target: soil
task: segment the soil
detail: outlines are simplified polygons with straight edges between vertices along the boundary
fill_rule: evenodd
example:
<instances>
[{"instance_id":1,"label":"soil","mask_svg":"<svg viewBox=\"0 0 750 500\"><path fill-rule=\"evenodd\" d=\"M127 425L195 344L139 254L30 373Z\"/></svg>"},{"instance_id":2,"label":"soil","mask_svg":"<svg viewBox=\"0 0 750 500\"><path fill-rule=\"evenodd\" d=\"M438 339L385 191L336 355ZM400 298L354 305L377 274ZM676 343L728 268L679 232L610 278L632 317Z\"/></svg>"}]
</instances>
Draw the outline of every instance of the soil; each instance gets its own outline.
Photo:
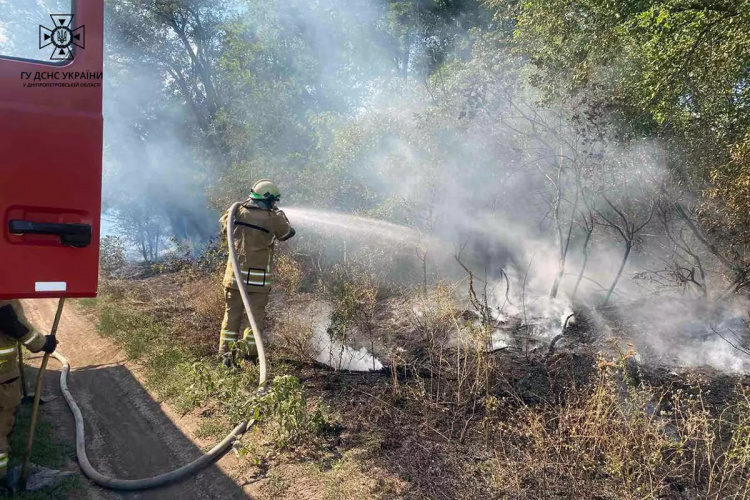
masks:
<instances>
[{"instance_id":1,"label":"soil","mask_svg":"<svg viewBox=\"0 0 750 500\"><path fill-rule=\"evenodd\" d=\"M175 469L197 458L215 443L195 438L196 416L178 414L166 405L158 402L145 388L137 367L127 362L125 354L109 340L99 335L93 322L78 311L74 304L66 305L58 331L59 349L68 359L71 365L69 388L84 414L87 452L92 465L102 473L120 478L135 479L148 477ZM239 499L250 498L249 486L238 485L240 463L230 452L216 464L184 482L164 488L145 492L125 493L106 491L86 480L84 489L73 492L71 499L108 499L131 498L146 499ZM44 382L44 395L55 397L41 407L40 417L53 423L56 435L72 446L75 441L74 420L59 389L60 365L51 358ZM30 321L42 331L50 328L56 310L57 300L26 300L23 305ZM41 356L33 355L27 360L27 384L33 385L36 375ZM80 472L73 454L65 469Z\"/></svg>"}]
</instances>

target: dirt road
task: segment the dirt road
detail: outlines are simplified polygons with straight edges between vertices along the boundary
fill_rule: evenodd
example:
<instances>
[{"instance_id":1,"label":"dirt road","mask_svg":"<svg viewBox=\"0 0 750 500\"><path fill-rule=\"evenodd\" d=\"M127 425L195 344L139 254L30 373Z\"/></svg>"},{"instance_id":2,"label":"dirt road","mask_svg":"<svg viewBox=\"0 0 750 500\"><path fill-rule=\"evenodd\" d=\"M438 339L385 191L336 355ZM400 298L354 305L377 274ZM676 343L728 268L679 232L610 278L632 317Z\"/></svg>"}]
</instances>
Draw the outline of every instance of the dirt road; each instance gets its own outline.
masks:
<instances>
[{"instance_id":1,"label":"dirt road","mask_svg":"<svg viewBox=\"0 0 750 500\"><path fill-rule=\"evenodd\" d=\"M145 390L135 367L126 363L124 354L107 339L99 336L91 320L79 314L74 304L67 304L59 326L60 351L68 358L72 368L68 386L84 414L88 456L93 465L102 473L122 478L143 478L171 470L197 458L214 443L194 439L195 418L179 416L167 406L159 403ZM183 483L154 491L138 493L116 493L103 490L86 481L86 489L76 498L97 499L137 498L142 499L244 499L249 497L231 476L239 464L231 452L215 465ZM45 394L54 394L56 398L42 407L43 418L53 422L57 433L70 443L75 443L74 421L59 389L59 364L51 359L49 372L45 379ZM57 300L26 300L24 305L28 318L43 332L51 327ZM39 364L39 355L27 361L29 365ZM78 469L73 461L68 467Z\"/></svg>"}]
</instances>

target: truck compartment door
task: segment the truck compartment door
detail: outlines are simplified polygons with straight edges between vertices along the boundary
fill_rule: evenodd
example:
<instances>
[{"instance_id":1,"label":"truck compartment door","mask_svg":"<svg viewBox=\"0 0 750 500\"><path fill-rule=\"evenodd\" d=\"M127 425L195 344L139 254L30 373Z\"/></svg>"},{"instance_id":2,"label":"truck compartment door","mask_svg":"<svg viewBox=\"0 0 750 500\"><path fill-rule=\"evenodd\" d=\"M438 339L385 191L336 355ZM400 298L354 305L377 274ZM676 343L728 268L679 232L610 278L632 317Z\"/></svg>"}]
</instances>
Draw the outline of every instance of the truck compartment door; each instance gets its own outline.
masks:
<instances>
[{"instance_id":1,"label":"truck compartment door","mask_svg":"<svg viewBox=\"0 0 750 500\"><path fill-rule=\"evenodd\" d=\"M5 3L0 33L0 298L67 297L95 296L97 290L102 168L102 134L103 0L86 0L32 2L25 0L10 0ZM40 12L42 3L48 3L49 9L60 9L60 1L69 11Z\"/></svg>"}]
</instances>

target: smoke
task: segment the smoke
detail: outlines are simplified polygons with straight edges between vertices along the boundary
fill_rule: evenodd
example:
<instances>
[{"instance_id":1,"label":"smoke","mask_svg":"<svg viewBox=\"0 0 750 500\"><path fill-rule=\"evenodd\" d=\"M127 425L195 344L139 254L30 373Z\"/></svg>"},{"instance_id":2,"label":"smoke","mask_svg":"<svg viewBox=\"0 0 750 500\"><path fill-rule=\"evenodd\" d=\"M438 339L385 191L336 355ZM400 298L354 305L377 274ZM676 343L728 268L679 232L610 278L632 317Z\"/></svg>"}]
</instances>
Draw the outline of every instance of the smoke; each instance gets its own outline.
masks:
<instances>
[{"instance_id":1,"label":"smoke","mask_svg":"<svg viewBox=\"0 0 750 500\"><path fill-rule=\"evenodd\" d=\"M331 319L333 312L332 307L325 303L319 303L315 309L316 313L312 319L313 332L310 343L313 350L312 355L317 361L332 367L337 370L344 370L362 372L379 370L383 368L383 364L363 347L355 349L332 338L328 331L331 324Z\"/></svg>"},{"instance_id":2,"label":"smoke","mask_svg":"<svg viewBox=\"0 0 750 500\"><path fill-rule=\"evenodd\" d=\"M750 303L740 296L724 302L716 302L671 296L643 298L623 305L614 312L618 336L636 345L642 358L649 362L665 366L680 367L704 366L723 371L742 372L750 369L750 357L747 349L743 347L743 336L748 327L745 320Z\"/></svg>"},{"instance_id":3,"label":"smoke","mask_svg":"<svg viewBox=\"0 0 750 500\"><path fill-rule=\"evenodd\" d=\"M120 37L116 29L105 30L105 75L103 112L104 118L104 162L103 217L110 232L124 234L134 246L138 246L139 240L153 238L158 248L164 249L170 246L170 238L198 248L217 232L217 214L209 209L206 188L211 173L202 163L191 143L191 127L187 127L193 120L184 106L173 100L163 99L169 85L156 66L140 61L140 52L128 46Z\"/></svg>"}]
</instances>

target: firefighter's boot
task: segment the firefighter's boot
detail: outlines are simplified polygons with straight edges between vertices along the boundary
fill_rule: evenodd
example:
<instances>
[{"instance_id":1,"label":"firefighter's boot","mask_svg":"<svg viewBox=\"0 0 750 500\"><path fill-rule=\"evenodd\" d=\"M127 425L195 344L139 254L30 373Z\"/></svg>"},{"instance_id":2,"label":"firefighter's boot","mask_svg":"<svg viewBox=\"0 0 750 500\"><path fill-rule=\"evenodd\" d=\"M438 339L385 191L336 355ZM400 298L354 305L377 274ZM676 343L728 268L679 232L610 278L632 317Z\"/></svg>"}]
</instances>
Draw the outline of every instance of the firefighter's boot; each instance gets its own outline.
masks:
<instances>
[{"instance_id":1,"label":"firefighter's boot","mask_svg":"<svg viewBox=\"0 0 750 500\"><path fill-rule=\"evenodd\" d=\"M257 364L258 360L258 352L256 343L255 338L253 332L251 328L245 328L243 338L245 345L242 350L242 354L245 359L254 363Z\"/></svg>"}]
</instances>

